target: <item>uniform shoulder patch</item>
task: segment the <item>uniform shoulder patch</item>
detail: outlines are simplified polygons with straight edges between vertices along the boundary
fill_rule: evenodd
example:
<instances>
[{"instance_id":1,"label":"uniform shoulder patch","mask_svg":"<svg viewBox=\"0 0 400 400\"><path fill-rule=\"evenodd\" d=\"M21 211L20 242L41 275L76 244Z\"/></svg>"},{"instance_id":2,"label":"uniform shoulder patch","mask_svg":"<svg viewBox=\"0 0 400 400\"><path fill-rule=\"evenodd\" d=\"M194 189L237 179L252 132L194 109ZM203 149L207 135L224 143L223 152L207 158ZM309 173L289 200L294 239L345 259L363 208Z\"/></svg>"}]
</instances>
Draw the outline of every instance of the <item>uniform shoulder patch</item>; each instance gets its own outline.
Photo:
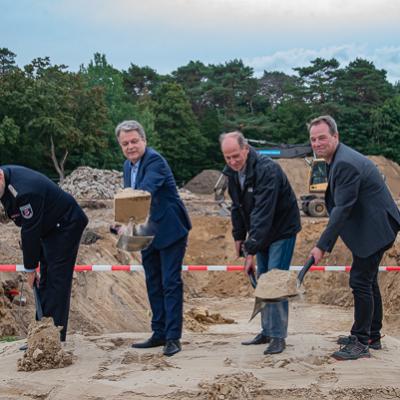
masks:
<instances>
[{"instance_id":1,"label":"uniform shoulder patch","mask_svg":"<svg viewBox=\"0 0 400 400\"><path fill-rule=\"evenodd\" d=\"M33 210L31 204L29 203L20 207L19 208L21 212L22 217L26 219L28 219L32 218L33 214Z\"/></svg>"},{"instance_id":2,"label":"uniform shoulder patch","mask_svg":"<svg viewBox=\"0 0 400 400\"><path fill-rule=\"evenodd\" d=\"M17 197L17 193L18 194L15 188L10 184L8 185L8 189L13 196L16 197Z\"/></svg>"}]
</instances>

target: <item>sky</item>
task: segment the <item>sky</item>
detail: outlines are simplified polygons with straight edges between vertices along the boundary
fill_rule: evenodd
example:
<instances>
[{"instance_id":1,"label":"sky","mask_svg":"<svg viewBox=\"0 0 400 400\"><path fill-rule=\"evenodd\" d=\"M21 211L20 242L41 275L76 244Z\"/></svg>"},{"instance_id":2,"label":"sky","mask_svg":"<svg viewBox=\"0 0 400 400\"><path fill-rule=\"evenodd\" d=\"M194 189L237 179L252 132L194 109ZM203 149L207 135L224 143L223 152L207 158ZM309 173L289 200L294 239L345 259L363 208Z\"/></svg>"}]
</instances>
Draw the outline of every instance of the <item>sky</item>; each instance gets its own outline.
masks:
<instances>
[{"instance_id":1,"label":"sky","mask_svg":"<svg viewBox=\"0 0 400 400\"><path fill-rule=\"evenodd\" d=\"M166 74L190 62L198 60L206 64L222 64L234 59L242 59L245 64L253 68L256 76L261 76L264 70L277 71L293 74L292 68L310 65L310 61L318 57L328 59L335 57L343 67L358 57L372 61L376 67L387 71L388 80L394 83L400 80L400 0L0 0L0 48L5 47L17 54L16 62L20 66L26 65L34 58L48 56L53 64L66 64L72 72L78 70L79 66L88 64L96 52L105 54L109 63L121 70L127 70L131 63L141 66L149 66L161 74Z\"/></svg>"}]
</instances>

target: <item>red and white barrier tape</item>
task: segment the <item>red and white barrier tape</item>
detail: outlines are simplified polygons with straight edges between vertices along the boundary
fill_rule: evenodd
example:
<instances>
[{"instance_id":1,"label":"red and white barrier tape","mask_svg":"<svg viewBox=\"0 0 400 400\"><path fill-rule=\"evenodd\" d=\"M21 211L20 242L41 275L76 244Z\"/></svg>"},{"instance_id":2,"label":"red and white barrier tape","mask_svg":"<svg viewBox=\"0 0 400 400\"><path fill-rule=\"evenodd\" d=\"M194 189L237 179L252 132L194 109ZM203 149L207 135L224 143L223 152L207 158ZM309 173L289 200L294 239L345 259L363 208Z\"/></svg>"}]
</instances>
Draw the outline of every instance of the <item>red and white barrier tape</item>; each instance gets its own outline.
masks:
<instances>
[{"instance_id":1,"label":"red and white barrier tape","mask_svg":"<svg viewBox=\"0 0 400 400\"><path fill-rule=\"evenodd\" d=\"M75 265L75 271L80 272L88 271L97 272L124 271L128 271L132 272L137 271L143 271L143 265ZM235 271L243 271L244 267L240 265L182 265L182 271L224 271L228 272ZM309 269L312 271L333 271L335 272L342 271L349 272L352 266L313 266ZM0 265L0 272L27 272L22 264L6 264L4 265ZM400 266L380 266L378 271L400 271ZM303 266L291 266L289 270L296 271L300 271Z\"/></svg>"}]
</instances>

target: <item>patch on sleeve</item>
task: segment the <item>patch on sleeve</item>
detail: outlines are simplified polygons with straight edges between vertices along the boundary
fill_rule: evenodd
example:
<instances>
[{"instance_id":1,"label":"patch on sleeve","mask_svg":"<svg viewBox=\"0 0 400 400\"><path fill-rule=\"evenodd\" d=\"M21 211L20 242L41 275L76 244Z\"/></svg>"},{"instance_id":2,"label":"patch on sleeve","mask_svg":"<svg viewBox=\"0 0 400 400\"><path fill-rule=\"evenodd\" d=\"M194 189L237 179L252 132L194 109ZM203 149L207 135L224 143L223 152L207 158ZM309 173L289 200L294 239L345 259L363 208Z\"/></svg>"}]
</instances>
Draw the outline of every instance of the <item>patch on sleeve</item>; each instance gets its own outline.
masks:
<instances>
[{"instance_id":1,"label":"patch on sleeve","mask_svg":"<svg viewBox=\"0 0 400 400\"><path fill-rule=\"evenodd\" d=\"M33 210L31 204L29 203L20 207L19 208L21 212L22 217L26 219L28 219L32 218L33 214Z\"/></svg>"}]
</instances>

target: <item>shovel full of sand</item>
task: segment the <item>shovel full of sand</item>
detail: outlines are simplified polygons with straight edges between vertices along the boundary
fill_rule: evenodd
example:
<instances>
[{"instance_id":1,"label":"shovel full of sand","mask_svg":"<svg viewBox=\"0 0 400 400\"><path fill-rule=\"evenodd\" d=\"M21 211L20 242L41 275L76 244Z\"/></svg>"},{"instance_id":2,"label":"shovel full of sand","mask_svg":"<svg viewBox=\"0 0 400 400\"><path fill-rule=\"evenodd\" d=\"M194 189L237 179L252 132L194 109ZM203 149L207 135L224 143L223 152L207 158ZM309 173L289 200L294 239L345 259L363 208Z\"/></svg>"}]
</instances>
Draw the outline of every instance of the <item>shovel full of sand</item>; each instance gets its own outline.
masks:
<instances>
[{"instance_id":1,"label":"shovel full of sand","mask_svg":"<svg viewBox=\"0 0 400 400\"><path fill-rule=\"evenodd\" d=\"M268 304L280 302L280 301L295 297L300 294L300 288L306 273L314 263L314 258L310 257L298 274L294 271L276 269L272 269L261 275L257 282L254 294L255 296L255 302L253 311L251 316L250 321Z\"/></svg>"}]
</instances>

